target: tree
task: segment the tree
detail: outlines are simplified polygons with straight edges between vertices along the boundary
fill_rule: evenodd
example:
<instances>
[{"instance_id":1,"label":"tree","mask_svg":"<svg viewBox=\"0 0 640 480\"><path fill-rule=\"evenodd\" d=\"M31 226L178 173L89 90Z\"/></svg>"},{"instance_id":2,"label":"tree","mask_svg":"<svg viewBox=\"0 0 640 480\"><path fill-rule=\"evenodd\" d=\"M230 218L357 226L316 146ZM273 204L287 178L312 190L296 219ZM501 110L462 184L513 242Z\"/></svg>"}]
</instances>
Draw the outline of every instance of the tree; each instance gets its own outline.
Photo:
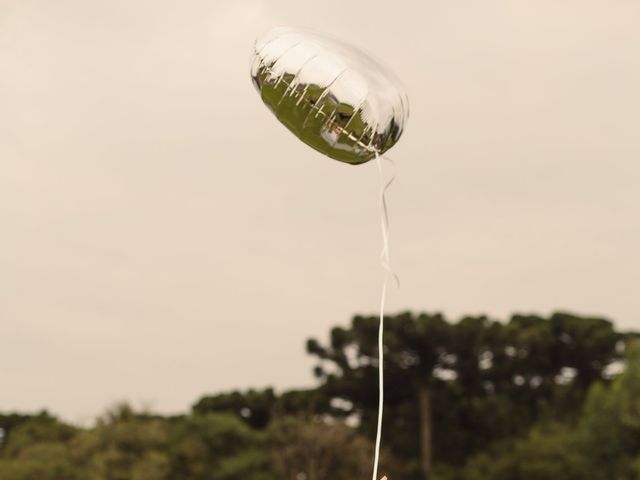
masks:
<instances>
[{"instance_id":1,"label":"tree","mask_svg":"<svg viewBox=\"0 0 640 480\"><path fill-rule=\"evenodd\" d=\"M5 480L79 480L79 473L71 461L67 452L66 445L73 437L77 430L60 422L45 412L34 416L4 416L5 425L10 425L0 460L0 479Z\"/></svg>"},{"instance_id":2,"label":"tree","mask_svg":"<svg viewBox=\"0 0 640 480\"><path fill-rule=\"evenodd\" d=\"M74 428L59 421L55 418L46 413L30 417L27 421L21 422L11 430L10 435L8 435L6 444L2 451L3 455L10 458L19 456L26 448L36 444L57 443L65 443L73 437L77 430Z\"/></svg>"},{"instance_id":3,"label":"tree","mask_svg":"<svg viewBox=\"0 0 640 480\"><path fill-rule=\"evenodd\" d=\"M616 332L609 321L560 313L549 316L515 315L505 324L479 315L450 323L441 315L413 315L408 313L387 318L385 334L386 402L381 473L406 480L428 477L432 480L539 480L549 478L572 480L640 480L640 354L635 346L626 348L623 341L634 337ZM201 398L191 414L167 417L136 411L124 403L109 410L90 428L72 427L45 413L38 415L0 415L0 427L6 432L0 451L0 480L274 480L281 477L298 480L343 479L369 474L377 416L378 386L377 317L356 317L348 328L333 328L328 346L310 339L307 350L320 360L315 372L322 381L319 387L276 394L272 389L225 393Z\"/></svg>"},{"instance_id":4,"label":"tree","mask_svg":"<svg viewBox=\"0 0 640 480\"><path fill-rule=\"evenodd\" d=\"M271 449L273 470L277 478L285 480L322 480L326 479L337 480L351 480L355 478L366 478L370 475L372 467L371 456L373 444L353 429L339 422L328 423L318 420L302 419L294 417L284 417L276 420L269 428L269 441ZM394 462L385 451L381 463L381 471L388 475L394 475Z\"/></svg>"},{"instance_id":5,"label":"tree","mask_svg":"<svg viewBox=\"0 0 640 480\"><path fill-rule=\"evenodd\" d=\"M272 417L276 401L276 396L272 388L268 388L263 390L249 390L245 392L236 391L203 397L195 403L192 409L194 413L200 415L208 413L231 413L242 419L253 428L261 429L267 426Z\"/></svg>"},{"instance_id":6,"label":"tree","mask_svg":"<svg viewBox=\"0 0 640 480\"><path fill-rule=\"evenodd\" d=\"M419 426L418 431L412 428L411 439L397 442L409 448L409 453L418 456L411 444L420 446L421 469L428 475L432 467L432 419L431 410L433 391L446 387L452 359L446 347L451 343L451 327L441 315L421 315L417 318L409 313L387 318L385 329L386 359L385 368L386 376L387 432L402 431L395 428L393 422L400 421L400 427L406 428L410 423L398 415L403 410L411 416L418 414L421 421L413 422ZM331 333L330 344L324 347L314 340L308 340L307 350L322 360L315 373L324 381L323 388L329 397L347 399L351 407L344 410L343 415L357 415L361 421L362 431L371 437L375 431L377 400L377 339L378 317L356 317L353 321L350 329L334 328ZM418 413L404 406L410 403L419 405Z\"/></svg>"},{"instance_id":7,"label":"tree","mask_svg":"<svg viewBox=\"0 0 640 480\"><path fill-rule=\"evenodd\" d=\"M387 318L385 324L386 431L393 448L410 463L411 458L420 458L420 469L427 478L433 469L434 459L453 465L462 463L486 444L526 432L534 423L559 405L566 411L582 401L590 384L606 377L606 368L619 358L618 344L621 337L607 320L556 313L548 319L537 316L514 315L506 325L484 317L466 317L455 323L448 323L442 315L414 315L407 313ZM373 436L377 406L377 334L378 318L356 316L349 328L333 328L328 346L312 339L307 342L307 350L321 360L315 372L323 382L322 390L330 407L332 399L341 399L346 408L329 410L336 415L356 415L361 421L361 432Z\"/></svg>"},{"instance_id":8,"label":"tree","mask_svg":"<svg viewBox=\"0 0 640 480\"><path fill-rule=\"evenodd\" d=\"M8 441L9 435L13 429L19 425L35 418L45 419L46 418L51 418L49 414L45 411L43 411L36 415L26 415L14 413L6 414L0 414L0 450Z\"/></svg>"},{"instance_id":9,"label":"tree","mask_svg":"<svg viewBox=\"0 0 640 480\"><path fill-rule=\"evenodd\" d=\"M264 438L235 416L222 413L210 413L202 415L196 415L174 420L169 444L173 467L171 478L182 478L192 480L272 480L269 471L269 456L264 443Z\"/></svg>"},{"instance_id":10,"label":"tree","mask_svg":"<svg viewBox=\"0 0 640 480\"><path fill-rule=\"evenodd\" d=\"M455 479L460 480L546 480L555 478L565 480L590 480L589 471L575 431L571 426L555 422L545 422L541 425L537 425L526 435L511 441L504 441L496 444L486 452L478 453L468 461L464 469L460 471Z\"/></svg>"},{"instance_id":11,"label":"tree","mask_svg":"<svg viewBox=\"0 0 640 480\"><path fill-rule=\"evenodd\" d=\"M626 479L640 479L640 411L640 347L632 345L628 350L625 370L608 388L602 383L594 384L589 393L579 428L585 454L593 480Z\"/></svg>"}]
</instances>

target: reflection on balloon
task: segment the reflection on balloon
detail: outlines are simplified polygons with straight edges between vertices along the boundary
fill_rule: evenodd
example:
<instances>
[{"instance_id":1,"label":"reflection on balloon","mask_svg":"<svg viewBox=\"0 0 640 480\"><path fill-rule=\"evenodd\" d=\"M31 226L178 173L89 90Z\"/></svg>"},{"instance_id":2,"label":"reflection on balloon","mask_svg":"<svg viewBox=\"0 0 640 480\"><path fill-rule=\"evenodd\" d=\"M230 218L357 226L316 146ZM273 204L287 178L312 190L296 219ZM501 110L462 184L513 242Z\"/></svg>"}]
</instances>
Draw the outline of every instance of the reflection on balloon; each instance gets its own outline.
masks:
<instances>
[{"instance_id":1,"label":"reflection on balloon","mask_svg":"<svg viewBox=\"0 0 640 480\"><path fill-rule=\"evenodd\" d=\"M281 27L270 31L256 42L251 74L254 83L264 102L284 125L305 143L331 158L351 164L361 164L388 150L399 140L408 117L408 100L395 76L359 50L338 40L310 31Z\"/></svg>"}]
</instances>

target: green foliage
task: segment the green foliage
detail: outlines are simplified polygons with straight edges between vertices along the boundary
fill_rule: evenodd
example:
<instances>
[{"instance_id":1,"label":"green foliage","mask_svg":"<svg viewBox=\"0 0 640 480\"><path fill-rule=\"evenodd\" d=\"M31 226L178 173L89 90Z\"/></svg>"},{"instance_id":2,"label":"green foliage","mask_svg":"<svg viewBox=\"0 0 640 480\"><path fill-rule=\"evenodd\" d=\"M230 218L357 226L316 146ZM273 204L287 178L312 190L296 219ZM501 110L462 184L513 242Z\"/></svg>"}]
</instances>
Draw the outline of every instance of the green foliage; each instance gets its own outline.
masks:
<instances>
[{"instance_id":1,"label":"green foliage","mask_svg":"<svg viewBox=\"0 0 640 480\"><path fill-rule=\"evenodd\" d=\"M558 313L548 317L515 315L505 324L480 316L449 323L442 315L414 315L407 313L386 319L386 399L381 473L393 479L464 480L640 480L640 348L623 344L634 335L620 335L607 320ZM316 370L320 386L277 394L271 389L208 395L196 402L190 415L166 417L135 411L125 403L108 411L90 428L71 427L44 412L37 415L0 415L0 480L348 480L370 476L377 411L377 317L356 317L348 328L333 328L327 346L310 339L306 349L319 360ZM611 376L612 364L623 374Z\"/></svg>"},{"instance_id":2,"label":"green foliage","mask_svg":"<svg viewBox=\"0 0 640 480\"><path fill-rule=\"evenodd\" d=\"M257 429L265 429L274 417L286 415L302 416L310 416L320 413L326 413L325 406L327 402L320 389L292 390L284 392L277 396L271 387L263 390L257 390L251 389L245 392L237 391L209 396L204 396L195 403L192 408L193 413L200 415L210 413L229 413L240 419L252 428Z\"/></svg>"},{"instance_id":3,"label":"green foliage","mask_svg":"<svg viewBox=\"0 0 640 480\"><path fill-rule=\"evenodd\" d=\"M366 478L370 473L373 444L355 431L341 423L328 423L317 420L313 421L303 420L293 417L278 419L270 428L269 434L273 460L274 472L278 478L298 478L302 476L308 480L320 480L324 479L341 480L351 480L355 478ZM382 463L386 473L393 469L393 461L388 457L383 456Z\"/></svg>"},{"instance_id":4,"label":"green foliage","mask_svg":"<svg viewBox=\"0 0 640 480\"><path fill-rule=\"evenodd\" d=\"M402 475L409 479L434 471L438 463L441 477L447 465L454 467L494 443L524 435L537 423L551 419L575 417L592 383L606 380L607 367L620 358L619 343L622 337L608 320L557 313L548 318L531 315L515 315L505 324L483 316L463 318L457 322L449 322L441 315L414 315L406 313L385 319L385 360L387 445L410 466ZM308 340L307 350L320 360L315 372L323 383L320 389L325 394L326 410L335 415L357 415L361 420L360 431L370 437L375 429L377 403L377 339L378 317L354 317L350 328L333 328L327 346L316 340ZM351 407L338 411L331 408L331 399L346 399ZM421 458L421 472L413 467L417 458Z\"/></svg>"},{"instance_id":5,"label":"green foliage","mask_svg":"<svg viewBox=\"0 0 640 480\"><path fill-rule=\"evenodd\" d=\"M274 390L269 388L264 390L250 390L245 393L237 391L210 396L206 396L200 399L193 407L193 412L196 414L223 412L231 413L243 419L253 428L262 428L266 427L270 420L276 400Z\"/></svg>"},{"instance_id":6,"label":"green foliage","mask_svg":"<svg viewBox=\"0 0 640 480\"><path fill-rule=\"evenodd\" d=\"M6 480L81 480L79 473L70 460L64 444L60 443L35 443L35 444L27 446L15 456L11 458L3 459L0 463L0 479Z\"/></svg>"},{"instance_id":7,"label":"green foliage","mask_svg":"<svg viewBox=\"0 0 640 480\"><path fill-rule=\"evenodd\" d=\"M476 455L468 461L458 478L468 480L540 480L552 478L571 480L640 480L640 385L640 353L632 348L628 353L625 371L609 385L602 382L595 383L590 389L583 409L578 409L579 417L560 423L556 421L543 423L532 428L526 436L494 445L486 451Z\"/></svg>"},{"instance_id":8,"label":"green foliage","mask_svg":"<svg viewBox=\"0 0 640 480\"><path fill-rule=\"evenodd\" d=\"M208 414L169 419L134 412L130 407L122 404L101 417L94 428L82 430L65 425L50 417L33 418L15 427L0 457L0 480L172 480L178 478L188 480L271 480L268 474L270 458L263 437L234 416L227 414Z\"/></svg>"},{"instance_id":9,"label":"green foliage","mask_svg":"<svg viewBox=\"0 0 640 480\"><path fill-rule=\"evenodd\" d=\"M65 443L73 436L76 430L74 428L64 424L46 414L33 417L21 423L13 429L7 438L7 442L3 450L3 454L9 457L15 457L26 448L34 444L49 443Z\"/></svg>"},{"instance_id":10,"label":"green foliage","mask_svg":"<svg viewBox=\"0 0 640 480\"><path fill-rule=\"evenodd\" d=\"M592 479L597 480L601 479L614 480L640 479L639 461L640 457L640 350L636 346L629 351L625 372L613 382L609 388L597 383L590 391L579 427L584 450L589 452L588 461Z\"/></svg>"},{"instance_id":11,"label":"green foliage","mask_svg":"<svg viewBox=\"0 0 640 480\"><path fill-rule=\"evenodd\" d=\"M459 478L469 480L547 480L553 478L568 480L585 480L589 478L583 456L579 450L577 437L572 429L560 424L553 423L536 427L526 436L513 442L504 442L494 446L490 452L477 454L467 464Z\"/></svg>"},{"instance_id":12,"label":"green foliage","mask_svg":"<svg viewBox=\"0 0 640 480\"><path fill-rule=\"evenodd\" d=\"M262 451L264 440L261 434L252 430L236 417L228 414L207 414L188 416L174 425L170 446L177 468L176 473L190 479L234 480L254 476L254 472L265 470L268 464L268 455Z\"/></svg>"}]
</instances>

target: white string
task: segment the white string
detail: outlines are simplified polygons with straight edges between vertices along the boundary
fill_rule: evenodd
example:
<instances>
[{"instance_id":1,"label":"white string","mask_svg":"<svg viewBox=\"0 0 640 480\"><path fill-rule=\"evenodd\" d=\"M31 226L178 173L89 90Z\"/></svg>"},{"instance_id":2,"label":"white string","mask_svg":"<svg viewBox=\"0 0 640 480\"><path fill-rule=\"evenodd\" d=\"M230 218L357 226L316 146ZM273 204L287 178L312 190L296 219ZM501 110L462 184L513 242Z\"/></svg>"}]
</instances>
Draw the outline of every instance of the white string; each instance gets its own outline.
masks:
<instances>
[{"instance_id":1,"label":"white string","mask_svg":"<svg viewBox=\"0 0 640 480\"><path fill-rule=\"evenodd\" d=\"M378 334L378 350L379 396L378 413L374 460L374 464L372 480L377 480L381 439L384 401L384 373L383 369L384 355L384 345L383 341L384 323L384 312L388 279L390 275L395 279L397 287L399 284L399 278L393 271L390 266L389 245L389 227L388 212L386 200L386 192L395 179L395 166L392 160L386 157L381 156L376 151L376 161L378 169L380 186L379 197L381 228L383 242L383 246L380 257L382 266L385 269L381 294L379 327ZM390 179L385 182L384 179L381 157L389 162L393 168ZM387 478L383 476L383 480Z\"/></svg>"}]
</instances>

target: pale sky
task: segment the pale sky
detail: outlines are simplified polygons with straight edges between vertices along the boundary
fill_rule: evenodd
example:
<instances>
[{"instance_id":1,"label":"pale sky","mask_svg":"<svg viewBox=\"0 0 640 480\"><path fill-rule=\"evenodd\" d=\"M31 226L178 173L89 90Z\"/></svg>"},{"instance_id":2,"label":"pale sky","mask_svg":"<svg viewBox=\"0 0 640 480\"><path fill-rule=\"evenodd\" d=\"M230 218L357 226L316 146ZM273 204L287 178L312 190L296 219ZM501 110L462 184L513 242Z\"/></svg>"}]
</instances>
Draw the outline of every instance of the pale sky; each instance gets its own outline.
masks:
<instances>
[{"instance_id":1,"label":"pale sky","mask_svg":"<svg viewBox=\"0 0 640 480\"><path fill-rule=\"evenodd\" d=\"M382 2L329 0L320 3L281 1L0 0L0 411L47 409L72 421L87 421L116 401L125 399L161 412L183 412L203 394L234 388L275 386L279 389L311 385L313 359L303 352L307 337L327 338L331 326L347 324L354 313L376 314L381 279L376 167L373 163L355 167L325 158L296 139L264 108L249 79L249 62L255 38L273 26L287 25L316 28L366 49L391 67L407 88L412 114L403 138L389 153L399 167L390 195L392 264L403 282L399 291L389 291L388 312L438 310L451 317L485 313L502 320L515 311L547 314L556 309L606 316L623 329L640 328L640 27L640 2L633 0L440 0Z\"/></svg>"}]
</instances>

